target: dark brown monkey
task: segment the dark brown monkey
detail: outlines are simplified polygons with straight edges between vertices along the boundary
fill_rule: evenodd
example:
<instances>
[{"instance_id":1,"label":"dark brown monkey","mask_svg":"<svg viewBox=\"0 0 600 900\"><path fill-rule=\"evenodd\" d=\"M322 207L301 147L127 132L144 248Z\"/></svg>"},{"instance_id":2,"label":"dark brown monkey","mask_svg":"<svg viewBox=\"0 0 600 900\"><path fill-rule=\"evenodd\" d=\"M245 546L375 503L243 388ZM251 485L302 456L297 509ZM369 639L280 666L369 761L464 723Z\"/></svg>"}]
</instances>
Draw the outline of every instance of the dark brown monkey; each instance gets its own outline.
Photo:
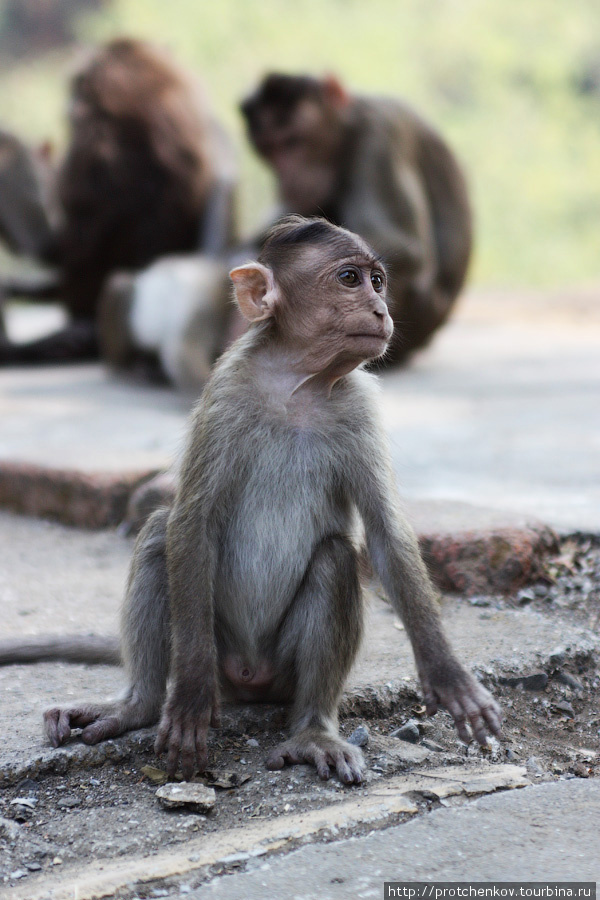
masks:
<instances>
[{"instance_id":1,"label":"dark brown monkey","mask_svg":"<svg viewBox=\"0 0 600 900\"><path fill-rule=\"evenodd\" d=\"M395 99L351 96L334 77L319 80L311 77L268 74L255 93L241 105L251 142L276 175L280 198L286 210L306 215L320 215L362 236L384 260L389 274L390 311L397 327L395 337L382 361L386 365L402 362L408 354L427 343L434 331L446 320L465 279L472 243L472 223L465 180L455 157L442 138L408 106Z\"/></svg>"},{"instance_id":2,"label":"dark brown monkey","mask_svg":"<svg viewBox=\"0 0 600 900\"><path fill-rule=\"evenodd\" d=\"M131 681L125 696L116 702L54 708L45 713L46 732L54 747L67 740L73 727L82 727L82 741L91 744L159 720L156 752L168 751L167 771L172 775L180 763L185 778L207 765L207 730L217 719L220 699L280 701L291 704L291 737L271 752L266 764L275 770L289 763L308 762L326 779L332 766L343 783L361 782L364 763L360 750L340 739L337 723L338 701L361 639L363 612L354 523L356 510L363 521L370 559L411 639L429 714L442 705L452 713L461 739L470 740L469 726L480 743L500 728L500 709L487 691L458 663L443 633L436 597L419 553L415 535L399 512L393 475L376 409L376 379L359 367L384 353L394 327L386 303L386 273L379 259L362 239L321 219L292 218L271 229L258 261L231 271L238 303L251 327L219 361L195 411L174 505L153 513L137 540L123 615L122 650Z\"/></svg>"},{"instance_id":3,"label":"dark brown monkey","mask_svg":"<svg viewBox=\"0 0 600 900\"><path fill-rule=\"evenodd\" d=\"M72 82L71 93L69 149L58 173L57 193L63 221L56 235L51 255L61 274L60 295L72 321L65 331L32 345L4 347L0 355L0 363L85 358L97 355L96 317L100 293L109 275L118 270L139 270L162 255L200 250L215 254L221 252L232 238L233 167L230 146L210 116L205 101L196 88L165 54L141 41L120 38L99 49ZM111 350L110 327L104 334ZM119 345L119 333L113 339Z\"/></svg>"}]
</instances>

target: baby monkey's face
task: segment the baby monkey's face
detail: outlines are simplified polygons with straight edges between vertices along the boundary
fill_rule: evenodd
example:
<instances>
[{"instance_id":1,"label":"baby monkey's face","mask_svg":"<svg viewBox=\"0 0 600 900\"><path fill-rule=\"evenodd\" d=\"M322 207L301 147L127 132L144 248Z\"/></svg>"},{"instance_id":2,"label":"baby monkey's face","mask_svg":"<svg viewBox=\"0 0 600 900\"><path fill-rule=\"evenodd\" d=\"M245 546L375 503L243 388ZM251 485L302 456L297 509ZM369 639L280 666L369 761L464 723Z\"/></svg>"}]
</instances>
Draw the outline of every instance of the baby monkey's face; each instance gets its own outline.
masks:
<instances>
[{"instance_id":1,"label":"baby monkey's face","mask_svg":"<svg viewBox=\"0 0 600 900\"><path fill-rule=\"evenodd\" d=\"M385 351L393 333L393 322L387 306L387 282L385 269L380 259L373 254L361 241L354 246L341 248L312 246L298 252L291 266L286 286L295 295L294 301L283 305L288 314L286 326L294 340L308 348L317 366L319 361L324 368L338 360L351 369L363 362L381 356Z\"/></svg>"}]
</instances>

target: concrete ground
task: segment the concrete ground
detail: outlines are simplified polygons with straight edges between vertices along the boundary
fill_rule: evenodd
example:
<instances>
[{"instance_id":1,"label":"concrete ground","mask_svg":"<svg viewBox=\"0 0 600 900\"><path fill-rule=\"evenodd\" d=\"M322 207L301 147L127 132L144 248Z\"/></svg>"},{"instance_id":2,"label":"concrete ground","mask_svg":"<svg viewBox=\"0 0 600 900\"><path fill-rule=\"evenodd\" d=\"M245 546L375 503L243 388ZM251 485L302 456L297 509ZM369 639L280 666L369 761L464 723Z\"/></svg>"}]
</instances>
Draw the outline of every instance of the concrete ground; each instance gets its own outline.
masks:
<instances>
[{"instance_id":1,"label":"concrete ground","mask_svg":"<svg viewBox=\"0 0 600 900\"><path fill-rule=\"evenodd\" d=\"M49 663L0 669L0 786L0 874L10 900L161 897L331 898L381 896L384 880L596 880L599 869L600 789L590 777L599 771L598 610L573 602L580 581L596 578L579 571L572 546L553 565L573 579L552 603L535 593L521 601L515 596L446 597L442 605L446 626L457 651L501 697L506 715L505 737L486 754L459 746L447 715L423 721L408 640L386 603L371 596L367 639L343 701L343 727L347 735L360 721L370 726L366 785L351 791L333 782L321 787L304 767L266 774L261 760L283 725L276 711L232 711L211 746L221 780L230 770L251 775L249 782L218 792L215 811L207 816L163 811L155 797L151 732L141 732L89 750L76 741L55 752L45 745L40 728L40 708L63 700L113 694L124 683L120 669ZM535 519L561 532L600 533L600 315L594 291L568 297L469 296L456 317L409 369L383 376L382 403L397 473L418 531L481 534L487 529L518 528ZM38 370L0 371L0 468L9 461L90 473L150 470L167 465L182 440L189 403L167 388L127 384L95 365ZM0 597L4 637L53 632L114 631L132 543L113 531L84 531L3 512L0 516ZM22 336L49 323L16 308L9 327ZM420 736L414 746L393 736L393 730L410 717L418 719ZM505 681L523 675L541 676L543 685L530 692Z\"/></svg>"},{"instance_id":2,"label":"concrete ground","mask_svg":"<svg viewBox=\"0 0 600 900\"><path fill-rule=\"evenodd\" d=\"M246 900L262 900L266 897L294 900L363 900L384 897L384 882L501 881L564 881L595 882L599 879L600 835L597 825L600 820L600 780L592 783L568 782L541 785L482 798L461 809L439 809L422 818L382 832L329 844L307 846L287 856L269 861L250 861L247 873L226 876L187 894L195 900L228 900L233 897L242 897Z\"/></svg>"}]
</instances>

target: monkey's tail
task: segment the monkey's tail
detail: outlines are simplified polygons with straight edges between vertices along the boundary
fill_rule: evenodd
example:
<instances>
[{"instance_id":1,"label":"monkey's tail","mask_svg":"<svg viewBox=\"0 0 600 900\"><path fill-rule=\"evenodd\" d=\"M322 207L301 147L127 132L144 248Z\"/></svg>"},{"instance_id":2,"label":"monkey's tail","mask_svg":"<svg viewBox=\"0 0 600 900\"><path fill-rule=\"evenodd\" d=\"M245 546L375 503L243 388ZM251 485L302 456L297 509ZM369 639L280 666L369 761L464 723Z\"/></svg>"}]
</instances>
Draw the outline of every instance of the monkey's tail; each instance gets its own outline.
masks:
<instances>
[{"instance_id":1,"label":"monkey's tail","mask_svg":"<svg viewBox=\"0 0 600 900\"><path fill-rule=\"evenodd\" d=\"M0 642L0 666L5 665L51 661L62 661L76 663L120 665L122 661L119 638L93 635L75 635L71 636L37 636Z\"/></svg>"}]
</instances>

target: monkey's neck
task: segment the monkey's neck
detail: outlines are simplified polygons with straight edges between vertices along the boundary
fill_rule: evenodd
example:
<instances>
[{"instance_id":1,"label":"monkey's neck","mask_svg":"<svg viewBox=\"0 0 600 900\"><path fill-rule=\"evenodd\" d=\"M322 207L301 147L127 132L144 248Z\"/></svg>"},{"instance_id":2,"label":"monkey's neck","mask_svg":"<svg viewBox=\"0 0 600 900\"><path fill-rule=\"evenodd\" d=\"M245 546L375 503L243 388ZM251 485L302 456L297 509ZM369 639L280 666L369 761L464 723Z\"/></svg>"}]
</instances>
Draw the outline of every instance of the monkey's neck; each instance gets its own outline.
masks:
<instances>
[{"instance_id":1,"label":"monkey's neck","mask_svg":"<svg viewBox=\"0 0 600 900\"><path fill-rule=\"evenodd\" d=\"M298 404L303 405L312 401L322 402L330 397L333 385L358 365L357 361L344 361L336 360L319 367L307 354L293 350L285 345L272 342L263 347L258 347L252 355L252 361L256 379L262 390L274 403L288 407Z\"/></svg>"}]
</instances>

